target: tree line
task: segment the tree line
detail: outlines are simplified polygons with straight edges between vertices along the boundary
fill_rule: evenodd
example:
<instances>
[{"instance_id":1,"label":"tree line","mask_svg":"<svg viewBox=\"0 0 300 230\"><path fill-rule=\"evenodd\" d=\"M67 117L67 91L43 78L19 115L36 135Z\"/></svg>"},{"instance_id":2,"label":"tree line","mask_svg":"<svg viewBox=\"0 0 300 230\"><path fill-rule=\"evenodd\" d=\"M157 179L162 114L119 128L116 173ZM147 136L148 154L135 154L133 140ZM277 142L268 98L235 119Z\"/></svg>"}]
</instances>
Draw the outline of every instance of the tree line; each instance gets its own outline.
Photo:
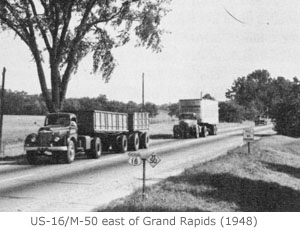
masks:
<instances>
[{"instance_id":1,"label":"tree line","mask_svg":"<svg viewBox=\"0 0 300 230\"><path fill-rule=\"evenodd\" d=\"M275 78L271 78L270 73L266 70L256 70L245 77L245 76L237 78L231 87L226 93L226 97L228 101L223 103L220 107L220 111L226 107L226 111L225 115L232 120L248 119L250 120L255 118L255 116L263 116L271 118L274 122L276 131L279 134L295 137L300 137L300 80L295 76L292 81L281 76Z\"/></svg>"},{"instance_id":2,"label":"tree line","mask_svg":"<svg viewBox=\"0 0 300 230\"><path fill-rule=\"evenodd\" d=\"M106 95L100 95L97 97L91 98L87 97L79 98L69 98L65 100L62 106L62 111L69 111L92 110L98 110L129 113L132 112L144 111L149 112L149 117L155 117L158 113L158 106L155 104L150 102L146 102L143 109L143 105L132 101L127 102L127 103L114 100L108 100ZM9 115L45 115L48 111L46 104L42 95L30 95L23 91L19 91L5 90L4 110L4 114Z\"/></svg>"},{"instance_id":3,"label":"tree line","mask_svg":"<svg viewBox=\"0 0 300 230\"><path fill-rule=\"evenodd\" d=\"M275 125L274 128L277 132L279 134L295 137L300 137L300 80L295 76L292 81L281 76L276 78L272 78L267 70L256 70L246 76L238 77L233 83L230 89L228 89L225 95L228 100L219 102L219 118L220 122L240 122L244 120L253 120L258 116L269 118L273 120ZM168 106L170 116L178 116L179 112L179 103L173 103ZM211 99L215 99L208 94L202 98Z\"/></svg>"}]
</instances>

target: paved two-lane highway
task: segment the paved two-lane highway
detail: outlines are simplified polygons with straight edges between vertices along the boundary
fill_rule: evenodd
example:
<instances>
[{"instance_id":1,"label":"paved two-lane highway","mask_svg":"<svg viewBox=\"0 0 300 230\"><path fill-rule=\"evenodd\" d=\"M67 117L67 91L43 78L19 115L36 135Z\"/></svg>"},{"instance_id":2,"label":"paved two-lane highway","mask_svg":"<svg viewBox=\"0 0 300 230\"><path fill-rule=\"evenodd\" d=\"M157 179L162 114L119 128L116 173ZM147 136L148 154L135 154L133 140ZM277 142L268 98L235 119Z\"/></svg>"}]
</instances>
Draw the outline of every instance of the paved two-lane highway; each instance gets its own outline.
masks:
<instances>
[{"instance_id":1,"label":"paved two-lane highway","mask_svg":"<svg viewBox=\"0 0 300 230\"><path fill-rule=\"evenodd\" d=\"M7 161L0 162L0 211L90 211L99 206L107 203L113 199L124 196L141 187L142 166L132 166L128 164L128 154L104 154L100 159L96 160L88 159L82 157L71 164L56 164L50 163L36 166L28 165L26 161L21 162ZM221 131L217 136L210 136L206 138L194 139L153 141L150 148L140 152L154 152L158 154L162 161L153 169L148 163L147 168L147 184L155 183L169 176L182 172L185 168L190 167L194 164L206 161L218 156L224 154L229 150L243 143L242 136L242 127ZM271 126L255 127L256 133L273 133Z\"/></svg>"}]
</instances>

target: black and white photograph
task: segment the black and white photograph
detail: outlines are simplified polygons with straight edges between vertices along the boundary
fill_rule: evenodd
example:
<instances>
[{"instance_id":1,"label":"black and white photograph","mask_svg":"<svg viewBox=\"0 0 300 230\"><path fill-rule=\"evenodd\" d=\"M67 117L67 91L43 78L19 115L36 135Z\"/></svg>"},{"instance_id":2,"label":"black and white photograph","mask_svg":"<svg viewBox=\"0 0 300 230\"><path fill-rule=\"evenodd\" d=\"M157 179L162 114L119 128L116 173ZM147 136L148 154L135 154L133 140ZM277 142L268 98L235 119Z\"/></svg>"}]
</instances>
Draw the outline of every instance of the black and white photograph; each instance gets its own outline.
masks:
<instances>
[{"instance_id":1,"label":"black and white photograph","mask_svg":"<svg viewBox=\"0 0 300 230\"><path fill-rule=\"evenodd\" d=\"M300 212L300 2L294 0L50 0L0 0L0 213L29 212L65 212L69 213L84 212L170 212L183 213L218 212L255 213L264 212ZM145 225L161 226L171 225L175 219L152 219L143 219ZM203 217L198 219L200 225L218 225L218 220ZM239 224L248 225L250 219L230 219L232 225ZM179 227L185 227L195 223L181 217ZM250 216L251 225L257 221L254 214ZM114 225L122 225L120 219L115 220Z\"/></svg>"}]
</instances>

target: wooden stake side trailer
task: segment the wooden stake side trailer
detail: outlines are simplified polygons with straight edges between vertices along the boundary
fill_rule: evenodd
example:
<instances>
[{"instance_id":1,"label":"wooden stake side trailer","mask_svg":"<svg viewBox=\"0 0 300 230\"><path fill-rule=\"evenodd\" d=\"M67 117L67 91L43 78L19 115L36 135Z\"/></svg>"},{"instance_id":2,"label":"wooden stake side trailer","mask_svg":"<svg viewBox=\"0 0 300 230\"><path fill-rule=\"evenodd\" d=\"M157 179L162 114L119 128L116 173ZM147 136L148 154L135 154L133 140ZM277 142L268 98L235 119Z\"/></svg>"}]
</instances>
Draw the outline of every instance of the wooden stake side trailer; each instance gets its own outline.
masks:
<instances>
[{"instance_id":1,"label":"wooden stake side trailer","mask_svg":"<svg viewBox=\"0 0 300 230\"><path fill-rule=\"evenodd\" d=\"M134 151L144 148L148 148L149 144L149 136L148 132L149 128L149 116L147 112L136 112L128 114L124 113L101 111L80 111L73 113L77 116L78 132L78 149L81 146L85 146L84 148L90 149L96 142L100 142L102 151L108 151L111 147L114 152L126 152L127 150Z\"/></svg>"}]
</instances>

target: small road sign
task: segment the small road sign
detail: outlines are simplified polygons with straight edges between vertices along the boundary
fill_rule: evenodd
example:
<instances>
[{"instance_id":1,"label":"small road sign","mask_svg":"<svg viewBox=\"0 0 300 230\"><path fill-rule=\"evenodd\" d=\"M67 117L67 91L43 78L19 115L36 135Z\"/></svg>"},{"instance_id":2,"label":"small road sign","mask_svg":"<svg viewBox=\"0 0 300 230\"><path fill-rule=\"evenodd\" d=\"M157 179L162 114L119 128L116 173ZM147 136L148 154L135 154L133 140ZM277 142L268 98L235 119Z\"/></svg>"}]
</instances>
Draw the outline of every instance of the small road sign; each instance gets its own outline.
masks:
<instances>
[{"instance_id":1,"label":"small road sign","mask_svg":"<svg viewBox=\"0 0 300 230\"><path fill-rule=\"evenodd\" d=\"M254 129L252 128L246 128L245 130L244 128L243 136L243 140L249 142L253 142L254 140Z\"/></svg>"},{"instance_id":2,"label":"small road sign","mask_svg":"<svg viewBox=\"0 0 300 230\"><path fill-rule=\"evenodd\" d=\"M148 163L154 168L161 160L155 153L152 153L147 159Z\"/></svg>"},{"instance_id":3,"label":"small road sign","mask_svg":"<svg viewBox=\"0 0 300 230\"><path fill-rule=\"evenodd\" d=\"M130 162L128 163L134 166L137 166L141 165L142 161L140 157L141 156L133 156L135 155L131 156L130 157L128 162Z\"/></svg>"}]
</instances>

